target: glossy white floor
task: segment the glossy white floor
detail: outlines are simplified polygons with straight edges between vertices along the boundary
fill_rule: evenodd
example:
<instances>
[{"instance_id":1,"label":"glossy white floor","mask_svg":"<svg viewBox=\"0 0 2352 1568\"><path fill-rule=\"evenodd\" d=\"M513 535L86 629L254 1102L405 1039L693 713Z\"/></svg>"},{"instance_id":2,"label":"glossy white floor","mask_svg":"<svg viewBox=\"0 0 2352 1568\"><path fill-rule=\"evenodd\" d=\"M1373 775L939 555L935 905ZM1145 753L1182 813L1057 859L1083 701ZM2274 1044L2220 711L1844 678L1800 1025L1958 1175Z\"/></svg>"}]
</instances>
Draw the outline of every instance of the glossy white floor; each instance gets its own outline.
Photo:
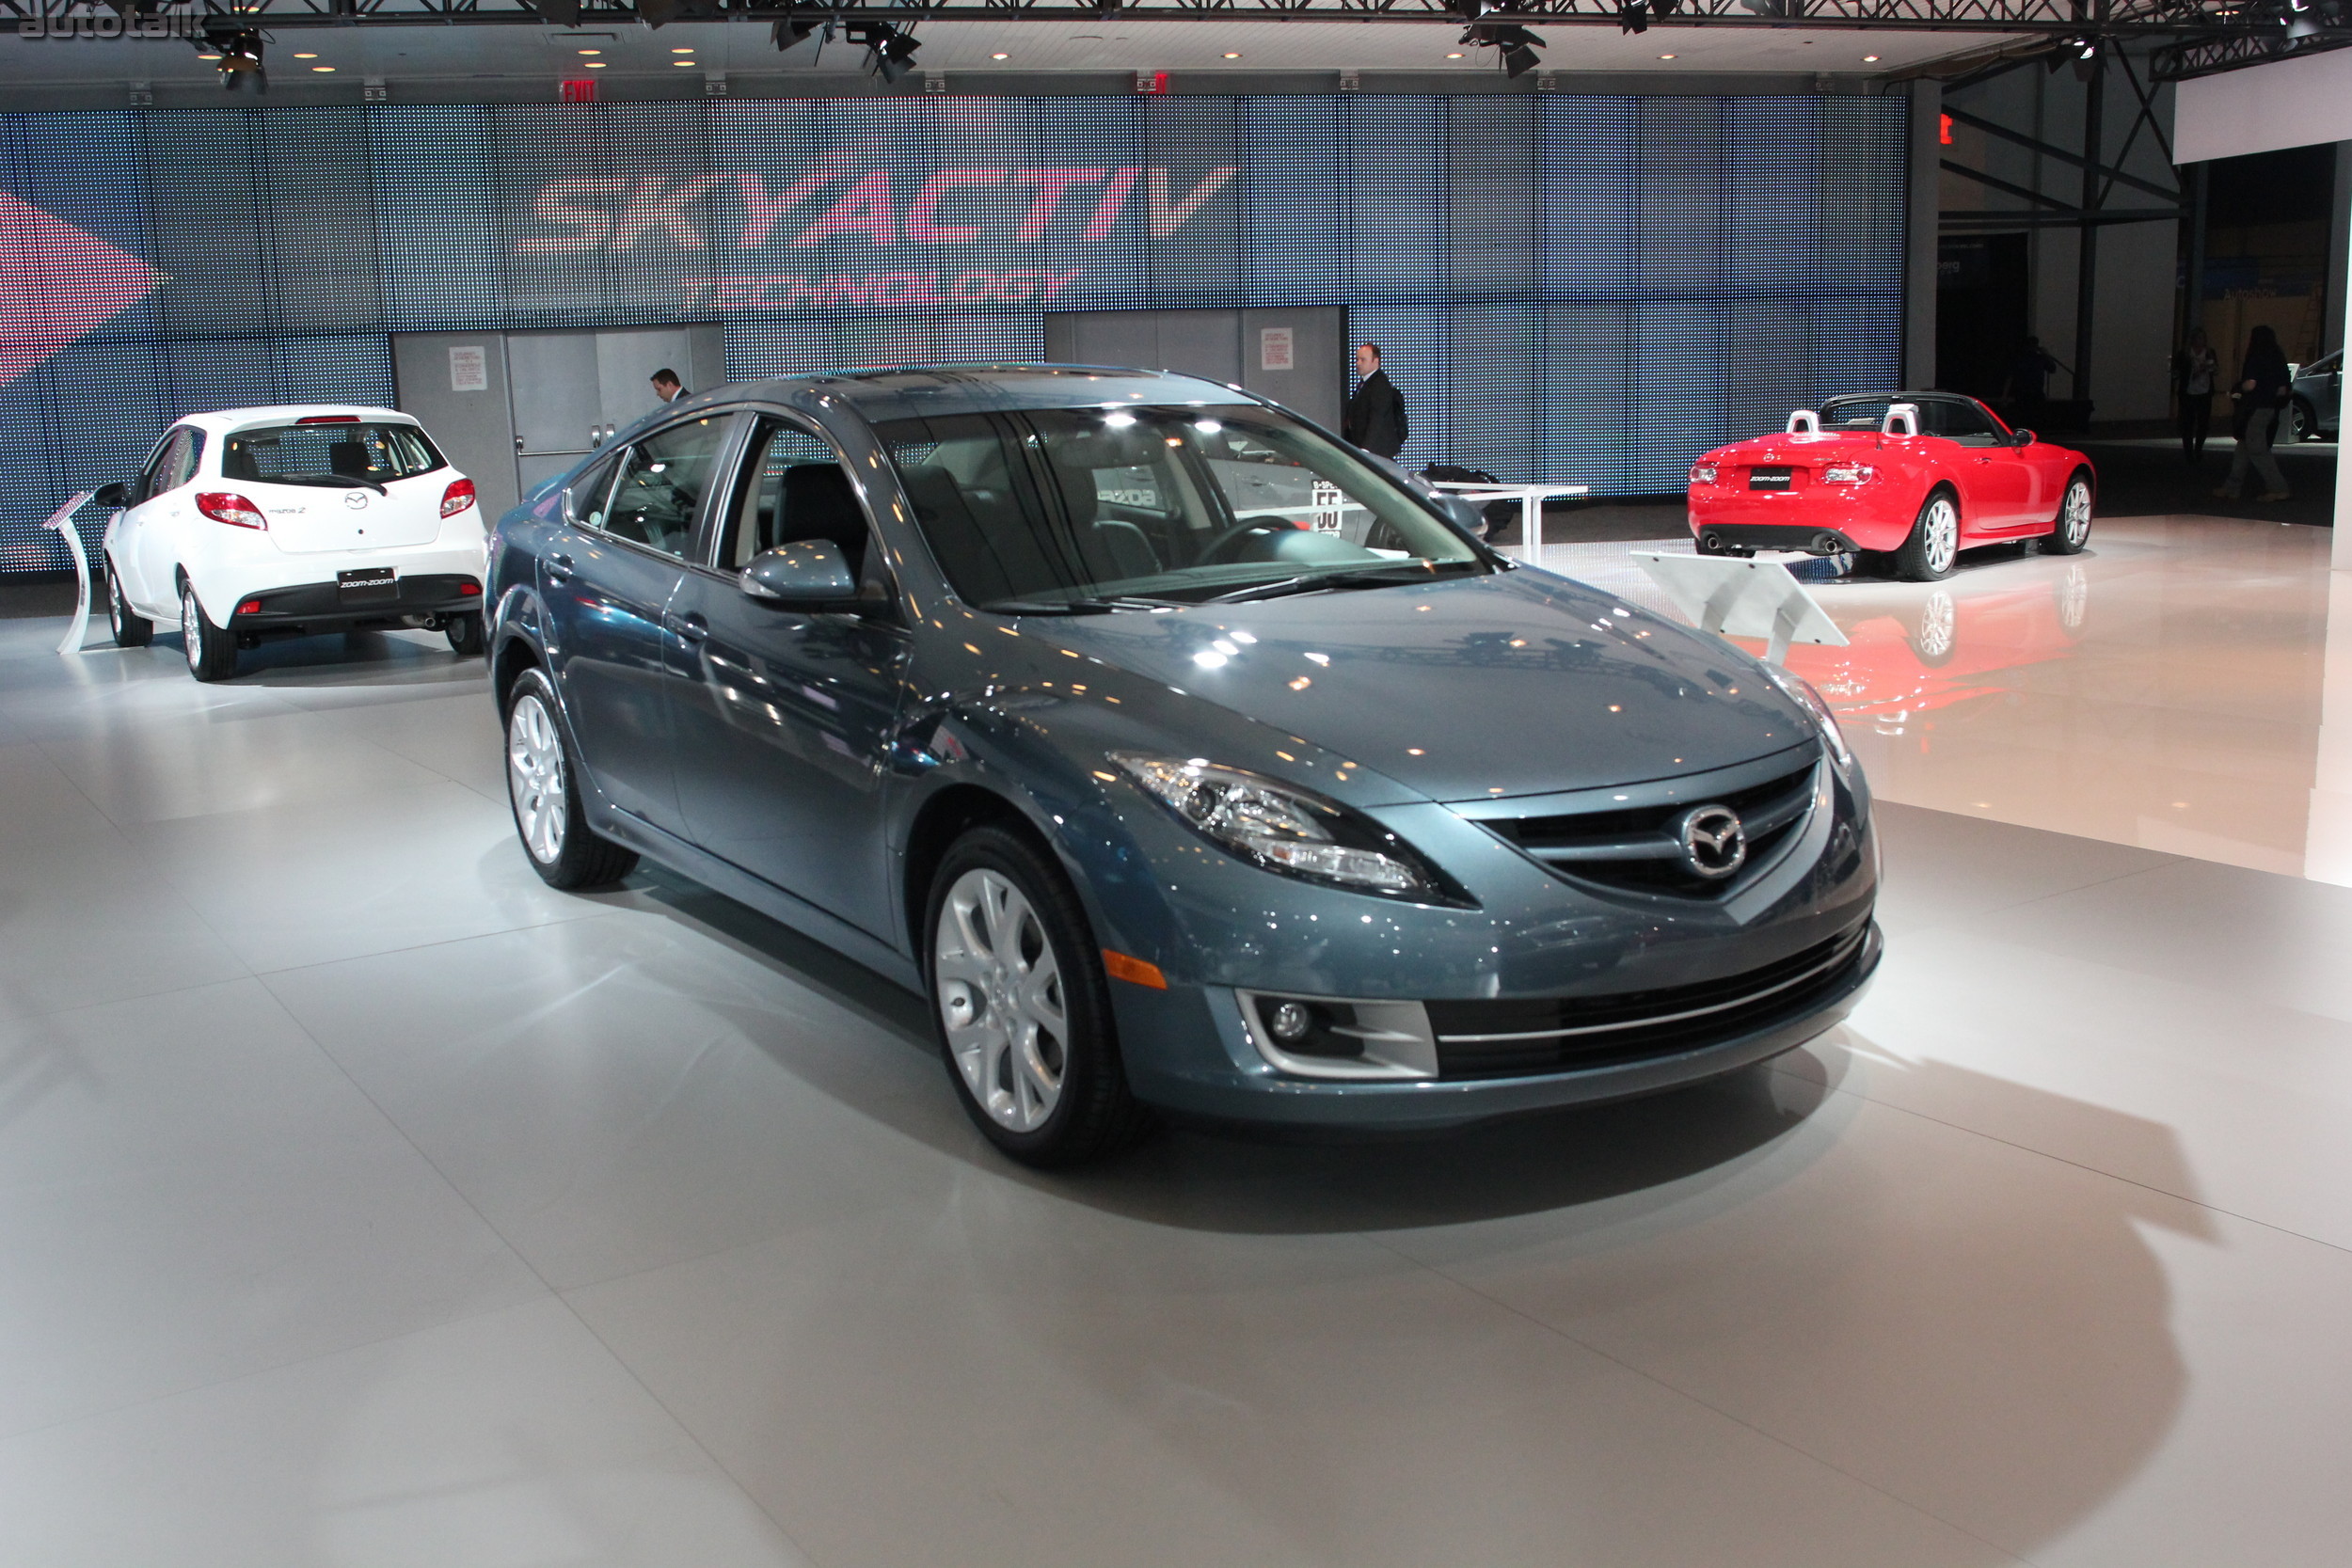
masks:
<instances>
[{"instance_id":1,"label":"glossy white floor","mask_svg":"<svg viewBox=\"0 0 2352 1568\"><path fill-rule=\"evenodd\" d=\"M544 891L512 847L481 672L419 637L281 646L225 689L188 682L174 646L56 658L56 622L0 622L0 1560L49 1568L585 1564L1621 1564L1899 1568L1991 1564L2338 1564L2352 1527L2339 1449L2352 1416L2351 889L2225 863L2212 841L2286 845L2258 821L2149 847L2029 829L2063 784L2191 771L2255 804L2287 800L2296 725L2317 735L2328 591L2320 549L2180 522L2104 529L2094 556L1972 569L1950 587L1971 697L1869 743L1894 794L1965 808L1885 807L1887 967L1853 1025L1768 1069L1701 1091L1420 1144L1330 1148L1171 1134L1109 1172L1048 1181L994 1161L957 1113L913 999L688 886L654 877L594 900ZM1965 608L2010 593L2074 596L2076 565L2090 583L2068 658L1975 652L2012 621ZM1842 618L1929 612L1932 589L1826 590ZM1996 784L2033 768L2034 788L1944 797L1949 759Z\"/></svg>"}]
</instances>

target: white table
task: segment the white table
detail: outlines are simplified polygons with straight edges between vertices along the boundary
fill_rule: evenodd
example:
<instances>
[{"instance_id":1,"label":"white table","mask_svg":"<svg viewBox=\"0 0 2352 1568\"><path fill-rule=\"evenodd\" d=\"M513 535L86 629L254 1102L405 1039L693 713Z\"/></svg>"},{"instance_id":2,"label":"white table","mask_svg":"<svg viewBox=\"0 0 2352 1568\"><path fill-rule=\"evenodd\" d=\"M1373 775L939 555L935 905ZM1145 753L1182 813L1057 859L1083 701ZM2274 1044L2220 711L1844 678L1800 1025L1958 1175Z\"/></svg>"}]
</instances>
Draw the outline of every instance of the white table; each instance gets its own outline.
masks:
<instances>
[{"instance_id":1,"label":"white table","mask_svg":"<svg viewBox=\"0 0 2352 1568\"><path fill-rule=\"evenodd\" d=\"M1540 561L1543 502L1549 499L1589 495L1589 485L1567 483L1509 484L1431 481L1437 489L1475 500L1486 501L1517 499L1521 503L1522 546L1531 561Z\"/></svg>"}]
</instances>

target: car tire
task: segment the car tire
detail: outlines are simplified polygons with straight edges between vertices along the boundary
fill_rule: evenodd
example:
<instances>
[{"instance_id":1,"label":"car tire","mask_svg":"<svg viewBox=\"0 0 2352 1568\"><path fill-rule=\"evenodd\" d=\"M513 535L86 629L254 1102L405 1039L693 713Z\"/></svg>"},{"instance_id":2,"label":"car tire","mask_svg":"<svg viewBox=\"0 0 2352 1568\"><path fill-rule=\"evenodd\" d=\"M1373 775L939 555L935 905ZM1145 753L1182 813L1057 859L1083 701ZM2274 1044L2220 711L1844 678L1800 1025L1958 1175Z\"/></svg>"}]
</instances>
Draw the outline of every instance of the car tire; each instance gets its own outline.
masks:
<instances>
[{"instance_id":1,"label":"car tire","mask_svg":"<svg viewBox=\"0 0 2352 1568\"><path fill-rule=\"evenodd\" d=\"M444 629L452 650L462 657L482 654L485 644L484 618L476 611L451 617Z\"/></svg>"},{"instance_id":2,"label":"car tire","mask_svg":"<svg viewBox=\"0 0 2352 1568\"><path fill-rule=\"evenodd\" d=\"M594 832L586 824L578 768L565 741L552 689L542 670L524 670L508 694L504 721L506 770L511 807L520 841L536 874L550 886L568 892L612 885L627 876L637 864L638 854Z\"/></svg>"},{"instance_id":3,"label":"car tire","mask_svg":"<svg viewBox=\"0 0 2352 1568\"><path fill-rule=\"evenodd\" d=\"M2288 440L2293 443L2302 443L2319 439L2320 432L2315 407L2307 401L2298 397L2292 401L2288 415Z\"/></svg>"},{"instance_id":4,"label":"car tire","mask_svg":"<svg viewBox=\"0 0 2352 1568\"><path fill-rule=\"evenodd\" d=\"M2052 532L2040 537L2040 552L2049 555L2066 556L2079 553L2086 546L2090 533L2093 503L2091 483L2088 474L2078 471L2070 478Z\"/></svg>"},{"instance_id":5,"label":"car tire","mask_svg":"<svg viewBox=\"0 0 2352 1568\"><path fill-rule=\"evenodd\" d=\"M233 636L210 621L191 583L182 583L182 630L185 656L192 677L200 682L210 683L230 679L236 671L237 649Z\"/></svg>"},{"instance_id":6,"label":"car tire","mask_svg":"<svg viewBox=\"0 0 2352 1568\"><path fill-rule=\"evenodd\" d=\"M1957 502L1950 491L1940 487L1931 493L1922 505L1908 537L1895 553L1896 576L1908 581L1936 581L1948 578L1955 568L1959 547L1960 516Z\"/></svg>"},{"instance_id":7,"label":"car tire","mask_svg":"<svg viewBox=\"0 0 2352 1568\"><path fill-rule=\"evenodd\" d=\"M151 642L154 628L153 622L137 614L130 606L123 594L110 559L104 562L104 578L109 624L114 642L120 648L146 647Z\"/></svg>"},{"instance_id":8,"label":"car tire","mask_svg":"<svg viewBox=\"0 0 2352 1568\"><path fill-rule=\"evenodd\" d=\"M1115 1034L1106 976L1084 911L1060 869L1028 840L1002 827L974 828L951 846L933 878L926 916L926 978L946 1069L968 1116L994 1147L1016 1161L1037 1167L1069 1166L1103 1159L1130 1145L1151 1126L1150 1115L1128 1089Z\"/></svg>"}]
</instances>

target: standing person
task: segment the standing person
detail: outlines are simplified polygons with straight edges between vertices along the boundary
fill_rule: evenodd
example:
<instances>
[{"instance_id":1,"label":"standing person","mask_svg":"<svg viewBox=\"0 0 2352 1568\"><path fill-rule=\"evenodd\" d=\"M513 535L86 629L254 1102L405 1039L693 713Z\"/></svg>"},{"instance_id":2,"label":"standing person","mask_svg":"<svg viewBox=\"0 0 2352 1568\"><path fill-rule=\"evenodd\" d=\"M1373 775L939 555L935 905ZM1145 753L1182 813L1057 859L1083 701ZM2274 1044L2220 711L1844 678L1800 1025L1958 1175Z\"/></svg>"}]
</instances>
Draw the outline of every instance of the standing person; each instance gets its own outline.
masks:
<instances>
[{"instance_id":1,"label":"standing person","mask_svg":"<svg viewBox=\"0 0 2352 1568\"><path fill-rule=\"evenodd\" d=\"M1381 369L1381 351L1375 343L1364 342L1355 353L1359 384L1347 404L1343 424L1343 437L1360 449L1393 461L1409 433L1404 400Z\"/></svg>"},{"instance_id":2,"label":"standing person","mask_svg":"<svg viewBox=\"0 0 2352 1568\"><path fill-rule=\"evenodd\" d=\"M2235 499L2243 481L2258 472L2266 486L2259 499L2272 501L2291 499L2287 484L2271 449L2278 423L2290 393L2289 368L2271 326L2260 324L2252 329L2233 396L2238 402L2234 422L2237 446L2224 484L2213 493L2217 499Z\"/></svg>"},{"instance_id":3,"label":"standing person","mask_svg":"<svg viewBox=\"0 0 2352 1568\"><path fill-rule=\"evenodd\" d=\"M2189 332L2185 346L2174 356L2175 389L2179 399L2179 429L2185 460L2192 466L2199 465L2209 432L2213 395L2217 388L2218 361L2201 326Z\"/></svg>"},{"instance_id":4,"label":"standing person","mask_svg":"<svg viewBox=\"0 0 2352 1568\"><path fill-rule=\"evenodd\" d=\"M664 368L655 372L649 379L660 400L664 404L673 403L690 395L674 370Z\"/></svg>"}]
</instances>

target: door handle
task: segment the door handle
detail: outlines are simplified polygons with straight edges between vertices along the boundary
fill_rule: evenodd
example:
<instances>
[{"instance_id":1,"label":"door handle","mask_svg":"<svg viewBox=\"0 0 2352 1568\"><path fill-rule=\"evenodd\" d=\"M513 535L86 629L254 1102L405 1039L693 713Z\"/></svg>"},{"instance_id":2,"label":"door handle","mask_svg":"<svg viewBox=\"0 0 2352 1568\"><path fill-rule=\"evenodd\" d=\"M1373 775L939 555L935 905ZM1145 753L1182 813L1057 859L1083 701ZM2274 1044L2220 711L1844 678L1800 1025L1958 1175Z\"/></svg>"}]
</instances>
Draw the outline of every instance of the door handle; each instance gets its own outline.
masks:
<instances>
[{"instance_id":1,"label":"door handle","mask_svg":"<svg viewBox=\"0 0 2352 1568\"><path fill-rule=\"evenodd\" d=\"M689 613L684 617L669 617L670 629L686 641L699 643L708 637L708 627L706 618L699 613Z\"/></svg>"},{"instance_id":2,"label":"door handle","mask_svg":"<svg viewBox=\"0 0 2352 1568\"><path fill-rule=\"evenodd\" d=\"M525 441L523 437L516 436L514 443L516 455L522 455L525 451Z\"/></svg>"},{"instance_id":3,"label":"door handle","mask_svg":"<svg viewBox=\"0 0 2352 1568\"><path fill-rule=\"evenodd\" d=\"M570 582L574 572L574 562L571 555L559 553L546 558L547 572L550 580L559 584Z\"/></svg>"}]
</instances>

